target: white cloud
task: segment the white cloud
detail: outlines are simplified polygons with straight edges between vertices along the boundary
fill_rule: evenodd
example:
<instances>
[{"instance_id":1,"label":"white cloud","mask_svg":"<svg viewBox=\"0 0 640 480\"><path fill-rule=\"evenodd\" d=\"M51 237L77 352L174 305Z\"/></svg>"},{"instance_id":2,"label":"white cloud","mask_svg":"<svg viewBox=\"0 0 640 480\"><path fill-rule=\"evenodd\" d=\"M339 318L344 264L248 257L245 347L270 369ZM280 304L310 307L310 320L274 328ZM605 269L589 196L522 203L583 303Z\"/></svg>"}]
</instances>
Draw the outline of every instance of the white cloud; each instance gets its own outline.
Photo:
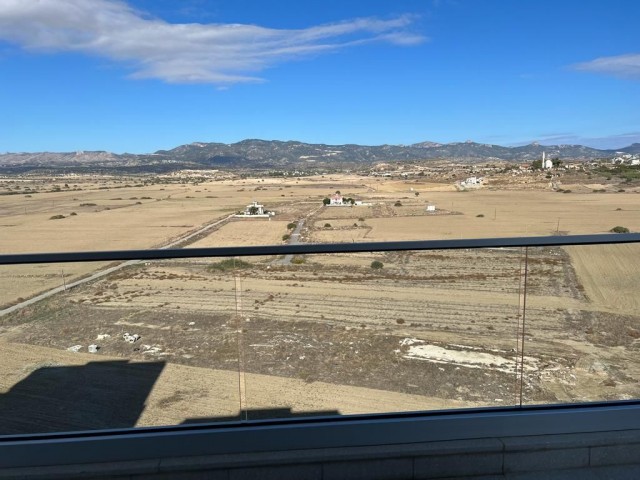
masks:
<instances>
[{"instance_id":1,"label":"white cloud","mask_svg":"<svg viewBox=\"0 0 640 480\"><path fill-rule=\"evenodd\" d=\"M101 56L118 62L122 62L133 68L133 78L154 78L173 83L210 83L219 85L262 80L252 74L278 63L373 42L384 42L402 46L414 45L425 41L426 37L409 31L415 16L405 15L389 19L363 18L293 30L275 29L243 24L172 24L144 14L117 0L1 0L0 5L0 39L14 43L32 51L54 52L69 51Z\"/></svg>"},{"instance_id":2,"label":"white cloud","mask_svg":"<svg viewBox=\"0 0 640 480\"><path fill-rule=\"evenodd\" d=\"M627 54L615 56L605 57L598 58L588 62L581 63L574 65L575 70L588 71L609 74L616 76L629 78L640 79L640 54Z\"/></svg>"}]
</instances>

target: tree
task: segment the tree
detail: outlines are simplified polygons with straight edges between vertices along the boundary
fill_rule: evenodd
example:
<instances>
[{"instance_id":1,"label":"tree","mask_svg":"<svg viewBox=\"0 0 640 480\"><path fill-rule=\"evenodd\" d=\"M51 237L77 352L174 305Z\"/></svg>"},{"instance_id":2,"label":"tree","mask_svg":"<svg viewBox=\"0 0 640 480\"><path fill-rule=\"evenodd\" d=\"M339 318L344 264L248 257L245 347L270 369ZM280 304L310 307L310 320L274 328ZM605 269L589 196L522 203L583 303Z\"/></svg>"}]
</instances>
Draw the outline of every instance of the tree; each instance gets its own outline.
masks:
<instances>
[{"instance_id":1,"label":"tree","mask_svg":"<svg viewBox=\"0 0 640 480\"><path fill-rule=\"evenodd\" d=\"M382 262L376 260L372 262L370 266L373 269L382 269L384 265L383 264Z\"/></svg>"},{"instance_id":2,"label":"tree","mask_svg":"<svg viewBox=\"0 0 640 480\"><path fill-rule=\"evenodd\" d=\"M563 162L558 158L556 157L552 159L552 164L554 168L559 169Z\"/></svg>"},{"instance_id":3,"label":"tree","mask_svg":"<svg viewBox=\"0 0 640 480\"><path fill-rule=\"evenodd\" d=\"M542 161L543 160L534 160L531 166L533 170L540 170L543 168Z\"/></svg>"},{"instance_id":4,"label":"tree","mask_svg":"<svg viewBox=\"0 0 640 480\"><path fill-rule=\"evenodd\" d=\"M610 232L615 233L628 233L631 231L626 227L620 226L616 226L610 230Z\"/></svg>"},{"instance_id":5,"label":"tree","mask_svg":"<svg viewBox=\"0 0 640 480\"><path fill-rule=\"evenodd\" d=\"M323 201L323 205L329 205L330 203L330 199L328 198L324 198Z\"/></svg>"}]
</instances>

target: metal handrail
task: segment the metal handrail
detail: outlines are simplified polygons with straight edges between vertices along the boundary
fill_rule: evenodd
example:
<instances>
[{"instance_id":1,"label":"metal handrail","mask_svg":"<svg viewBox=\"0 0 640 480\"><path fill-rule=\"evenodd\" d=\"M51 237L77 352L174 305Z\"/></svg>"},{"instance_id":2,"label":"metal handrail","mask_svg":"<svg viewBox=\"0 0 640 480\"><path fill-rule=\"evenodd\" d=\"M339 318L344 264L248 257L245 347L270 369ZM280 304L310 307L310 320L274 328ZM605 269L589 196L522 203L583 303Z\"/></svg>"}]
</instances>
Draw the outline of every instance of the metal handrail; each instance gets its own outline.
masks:
<instances>
[{"instance_id":1,"label":"metal handrail","mask_svg":"<svg viewBox=\"0 0 640 480\"><path fill-rule=\"evenodd\" d=\"M139 260L156 260L190 258L303 254L348 253L423 250L473 249L482 248L539 247L640 243L640 232L627 234L603 234L556 236L512 237L411 241L310 244L196 248L99 251L70 252L58 253L33 253L0 255L0 265L102 261Z\"/></svg>"}]
</instances>

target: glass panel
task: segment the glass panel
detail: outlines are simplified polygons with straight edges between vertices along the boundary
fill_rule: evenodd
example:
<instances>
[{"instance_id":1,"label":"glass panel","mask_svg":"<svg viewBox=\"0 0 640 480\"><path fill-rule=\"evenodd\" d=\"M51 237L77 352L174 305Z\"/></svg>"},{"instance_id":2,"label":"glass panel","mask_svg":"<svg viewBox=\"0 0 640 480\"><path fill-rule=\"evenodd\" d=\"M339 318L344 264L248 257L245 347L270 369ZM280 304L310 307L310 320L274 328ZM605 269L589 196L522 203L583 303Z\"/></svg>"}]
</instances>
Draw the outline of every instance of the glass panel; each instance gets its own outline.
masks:
<instances>
[{"instance_id":1,"label":"glass panel","mask_svg":"<svg viewBox=\"0 0 640 480\"><path fill-rule=\"evenodd\" d=\"M406 252L312 255L264 259L242 275L243 355L246 367L246 399L249 419L272 417L407 411L519 404L516 373L517 321L519 306L519 284L522 261L521 249L482 249L470 251Z\"/></svg>"},{"instance_id":2,"label":"glass panel","mask_svg":"<svg viewBox=\"0 0 640 480\"><path fill-rule=\"evenodd\" d=\"M557 248L529 248L525 341L525 364L524 403L566 403L640 398L640 297L637 292L640 281L640 244L577 246Z\"/></svg>"},{"instance_id":3,"label":"glass panel","mask_svg":"<svg viewBox=\"0 0 640 480\"><path fill-rule=\"evenodd\" d=\"M0 267L1 291L6 293L10 289L18 305L15 311L4 310L0 322L0 340L3 359L0 363L0 434L46 432L177 424L208 420L238 420L240 408L238 346L235 319L235 287L233 271L211 269L212 261L188 260L114 263L108 271L98 263L8 266ZM74 285L76 275L93 271L102 272ZM28 299L40 291L50 291L50 295L30 304Z\"/></svg>"}]
</instances>

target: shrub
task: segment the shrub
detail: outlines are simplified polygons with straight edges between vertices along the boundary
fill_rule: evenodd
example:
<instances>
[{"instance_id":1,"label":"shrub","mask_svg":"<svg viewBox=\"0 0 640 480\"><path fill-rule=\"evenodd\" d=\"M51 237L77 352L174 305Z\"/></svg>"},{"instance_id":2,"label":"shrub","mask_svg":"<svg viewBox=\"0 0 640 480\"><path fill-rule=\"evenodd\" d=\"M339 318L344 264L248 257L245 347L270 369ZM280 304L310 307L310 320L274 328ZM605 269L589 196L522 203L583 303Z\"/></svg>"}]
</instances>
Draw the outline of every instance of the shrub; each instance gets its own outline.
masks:
<instances>
[{"instance_id":1,"label":"shrub","mask_svg":"<svg viewBox=\"0 0 640 480\"><path fill-rule=\"evenodd\" d=\"M484 214L479 214L475 216L478 218L483 218L484 216Z\"/></svg>"},{"instance_id":2,"label":"shrub","mask_svg":"<svg viewBox=\"0 0 640 480\"><path fill-rule=\"evenodd\" d=\"M329 223L325 223L324 226L324 228L331 228L331 224Z\"/></svg>"},{"instance_id":3,"label":"shrub","mask_svg":"<svg viewBox=\"0 0 640 480\"><path fill-rule=\"evenodd\" d=\"M622 226L614 226L610 231L610 232L615 233L628 233L631 231L627 228Z\"/></svg>"},{"instance_id":4,"label":"shrub","mask_svg":"<svg viewBox=\"0 0 640 480\"><path fill-rule=\"evenodd\" d=\"M63 215L55 215L50 217L50 220L63 219L66 217Z\"/></svg>"},{"instance_id":5,"label":"shrub","mask_svg":"<svg viewBox=\"0 0 640 480\"><path fill-rule=\"evenodd\" d=\"M394 205L396 207L402 207L402 205L401 201L396 201Z\"/></svg>"},{"instance_id":6,"label":"shrub","mask_svg":"<svg viewBox=\"0 0 640 480\"><path fill-rule=\"evenodd\" d=\"M292 258L291 263L298 265L306 263L306 258L303 256L297 255Z\"/></svg>"},{"instance_id":7,"label":"shrub","mask_svg":"<svg viewBox=\"0 0 640 480\"><path fill-rule=\"evenodd\" d=\"M70 216L77 216L77 213L76 212L72 212L71 211Z\"/></svg>"},{"instance_id":8,"label":"shrub","mask_svg":"<svg viewBox=\"0 0 640 480\"><path fill-rule=\"evenodd\" d=\"M297 223L293 222L292 222L287 225L287 229L295 229L297 227Z\"/></svg>"},{"instance_id":9,"label":"shrub","mask_svg":"<svg viewBox=\"0 0 640 480\"><path fill-rule=\"evenodd\" d=\"M323 204L325 205L329 205L330 203L330 199L328 198L324 198L323 200Z\"/></svg>"},{"instance_id":10,"label":"shrub","mask_svg":"<svg viewBox=\"0 0 640 480\"><path fill-rule=\"evenodd\" d=\"M384 265L383 264L382 262L376 260L372 262L370 266L373 269L382 269Z\"/></svg>"},{"instance_id":11,"label":"shrub","mask_svg":"<svg viewBox=\"0 0 640 480\"><path fill-rule=\"evenodd\" d=\"M224 271L236 269L240 269L249 268L252 266L250 263L240 259L229 258L212 264L206 269L212 272L220 271Z\"/></svg>"},{"instance_id":12,"label":"shrub","mask_svg":"<svg viewBox=\"0 0 640 480\"><path fill-rule=\"evenodd\" d=\"M363 222L365 221L365 218L361 217L358 219L358 221Z\"/></svg>"},{"instance_id":13,"label":"shrub","mask_svg":"<svg viewBox=\"0 0 640 480\"><path fill-rule=\"evenodd\" d=\"M84 207L95 206L98 204L92 203L82 203L81 202L80 207Z\"/></svg>"},{"instance_id":14,"label":"shrub","mask_svg":"<svg viewBox=\"0 0 640 480\"><path fill-rule=\"evenodd\" d=\"M291 238L289 234L284 234L282 237L282 239L283 241L287 241Z\"/></svg>"}]
</instances>

